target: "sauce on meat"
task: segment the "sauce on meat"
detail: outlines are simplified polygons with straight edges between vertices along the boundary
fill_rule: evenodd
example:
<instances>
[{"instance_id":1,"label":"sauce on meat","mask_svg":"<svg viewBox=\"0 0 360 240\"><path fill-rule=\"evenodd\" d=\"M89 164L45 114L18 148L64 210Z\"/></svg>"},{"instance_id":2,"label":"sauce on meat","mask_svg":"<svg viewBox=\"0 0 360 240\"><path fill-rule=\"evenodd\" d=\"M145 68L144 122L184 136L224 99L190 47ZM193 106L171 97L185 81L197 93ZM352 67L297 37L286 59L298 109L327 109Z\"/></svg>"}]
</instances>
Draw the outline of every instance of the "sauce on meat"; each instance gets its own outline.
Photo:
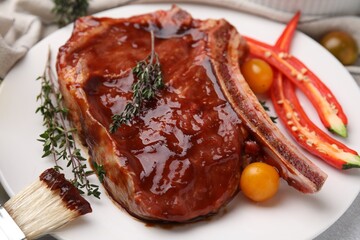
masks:
<instances>
[{"instance_id":1,"label":"sauce on meat","mask_svg":"<svg viewBox=\"0 0 360 240\"><path fill-rule=\"evenodd\" d=\"M80 23L86 25L82 31L73 33L72 40L80 42L79 47L67 50L65 45L61 51L72 51L62 55L58 65L62 68L75 69L78 78L86 78L82 87L92 117L108 130L113 114L120 114L132 97L132 84L136 81L131 71L137 62L145 59L151 52L150 28L155 32L155 51L159 56L165 87L157 93L155 99L146 103L139 116L130 121L130 125L123 125L113 134L108 133L116 146L117 164L124 169L130 169L136 199L141 199L143 206L151 206L152 210L145 210L162 219L178 221L214 212L214 207L230 200L237 192L240 173L242 143L244 139L241 121L225 98L217 82L207 50L207 33L199 27L200 21L192 20L180 25L174 23L174 19L161 22L144 21L140 23L135 18L128 21L105 19L87 18L91 23ZM98 129L86 127L85 140L91 152L101 140ZM86 29L94 26L101 29L96 35L82 42L81 38L87 33ZM122 177L111 173L106 175L111 184L123 181ZM153 17L144 14L144 19ZM72 82L70 87L77 87ZM113 168L119 167L111 163ZM94 152L90 155L98 155Z\"/></svg>"},{"instance_id":2,"label":"sauce on meat","mask_svg":"<svg viewBox=\"0 0 360 240\"><path fill-rule=\"evenodd\" d=\"M234 141L237 137L237 126L240 121L224 97L217 84L205 49L197 47L204 44L202 33L197 29L179 29L173 32L165 32L160 29L155 31L156 43L155 51L158 53L164 76L165 89L159 92L157 98L145 106L139 117L131 121L130 126L121 126L115 134L115 138L121 152L126 156L128 152L133 155L132 160L127 161L135 171L144 187L150 190L154 194L162 195L175 186L188 185L193 178L194 170L190 166L194 164L202 165L209 169L218 161L226 161L230 158L240 158L240 141ZM108 127L110 123L112 114L121 113L132 96L131 86L135 80L131 71L138 61L146 58L150 52L150 32L136 24L121 23L121 26L113 26L94 42L89 43L93 47L87 47L91 52L85 60L88 68L95 69L84 88L93 114L104 126ZM201 155L195 159L200 162L192 163L190 159L196 155ZM103 38L107 38L106 44L101 43ZM183 84L183 79L189 79L187 84ZM210 160L213 164L205 164ZM216 143L214 148L212 142Z\"/></svg>"}]
</instances>

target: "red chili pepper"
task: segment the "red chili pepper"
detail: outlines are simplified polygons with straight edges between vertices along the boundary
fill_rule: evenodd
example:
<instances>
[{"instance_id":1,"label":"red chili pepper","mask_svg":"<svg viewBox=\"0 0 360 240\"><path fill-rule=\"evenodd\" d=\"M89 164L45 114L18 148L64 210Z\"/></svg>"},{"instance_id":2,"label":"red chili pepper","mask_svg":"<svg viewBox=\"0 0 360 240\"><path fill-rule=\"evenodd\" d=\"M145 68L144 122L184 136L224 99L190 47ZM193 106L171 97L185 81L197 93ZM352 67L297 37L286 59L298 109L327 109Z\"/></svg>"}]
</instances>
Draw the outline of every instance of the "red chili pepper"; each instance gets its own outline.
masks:
<instances>
[{"instance_id":1,"label":"red chili pepper","mask_svg":"<svg viewBox=\"0 0 360 240\"><path fill-rule=\"evenodd\" d=\"M297 97L294 84L290 81L282 74L280 72L276 72L273 84L271 90L271 96L274 107L279 117L289 132L301 146L313 154L319 157L334 167L341 169L346 169L356 167L360 167L360 157L357 152L349 148L340 142L330 137L320 129L310 120L301 106ZM298 12L289 23L276 43L274 48L288 52L300 15Z\"/></svg>"},{"instance_id":2,"label":"red chili pepper","mask_svg":"<svg viewBox=\"0 0 360 240\"><path fill-rule=\"evenodd\" d=\"M271 46L253 39L246 37L248 43L250 55L263 59L277 69L295 84L308 98L312 103L317 111L320 118L325 127L331 131L343 137L347 137L347 131L346 127L347 123L347 118L341 106L333 94L322 81L299 60L286 51L290 45L285 49L280 49L276 46ZM290 43L289 39L291 39L291 30L289 35L289 33L283 35L284 42Z\"/></svg>"},{"instance_id":3,"label":"red chili pepper","mask_svg":"<svg viewBox=\"0 0 360 240\"><path fill-rule=\"evenodd\" d=\"M275 47L285 52L289 52L290 48L293 38L295 32L297 28L298 22L300 18L301 14L299 10L294 16L288 23L280 36L275 44Z\"/></svg>"},{"instance_id":4,"label":"red chili pepper","mask_svg":"<svg viewBox=\"0 0 360 240\"><path fill-rule=\"evenodd\" d=\"M308 117L301 106L295 92L294 84L287 79L283 79L283 75L277 71L271 91L271 96L275 110L288 131L301 146L313 154L319 157L334 167L341 169L346 169L356 167L360 167L360 157L357 152L349 148L340 142L330 137L315 125Z\"/></svg>"}]
</instances>

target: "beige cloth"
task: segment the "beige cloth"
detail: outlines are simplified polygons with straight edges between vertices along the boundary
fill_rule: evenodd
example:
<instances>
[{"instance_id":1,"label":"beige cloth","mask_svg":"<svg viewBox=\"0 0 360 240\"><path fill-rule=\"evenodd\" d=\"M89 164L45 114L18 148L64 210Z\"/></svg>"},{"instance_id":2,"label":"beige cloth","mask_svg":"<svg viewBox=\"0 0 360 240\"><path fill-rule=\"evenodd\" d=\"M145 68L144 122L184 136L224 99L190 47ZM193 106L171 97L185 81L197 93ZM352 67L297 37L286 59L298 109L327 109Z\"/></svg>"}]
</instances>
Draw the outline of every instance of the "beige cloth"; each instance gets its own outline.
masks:
<instances>
[{"instance_id":1,"label":"beige cloth","mask_svg":"<svg viewBox=\"0 0 360 240\"><path fill-rule=\"evenodd\" d=\"M3 78L7 72L20 58L24 56L27 51L39 40L40 36L41 27L41 23L35 16L13 13L12 17L0 16L0 78Z\"/></svg>"}]
</instances>

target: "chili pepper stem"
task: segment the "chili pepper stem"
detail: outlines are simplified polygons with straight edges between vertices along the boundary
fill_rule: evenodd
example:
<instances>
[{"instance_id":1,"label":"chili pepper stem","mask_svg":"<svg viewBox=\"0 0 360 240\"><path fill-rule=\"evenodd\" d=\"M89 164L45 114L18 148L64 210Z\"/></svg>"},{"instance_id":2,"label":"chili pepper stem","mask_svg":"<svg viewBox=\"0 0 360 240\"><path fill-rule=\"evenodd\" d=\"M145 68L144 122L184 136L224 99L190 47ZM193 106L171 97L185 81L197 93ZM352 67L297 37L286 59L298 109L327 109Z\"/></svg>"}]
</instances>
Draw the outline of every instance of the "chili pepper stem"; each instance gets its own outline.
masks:
<instances>
[{"instance_id":1,"label":"chili pepper stem","mask_svg":"<svg viewBox=\"0 0 360 240\"><path fill-rule=\"evenodd\" d=\"M349 163L344 164L342 169L346 169L355 168L360 168L360 156L354 156L353 154L353 157L347 159L347 162Z\"/></svg>"},{"instance_id":2,"label":"chili pepper stem","mask_svg":"<svg viewBox=\"0 0 360 240\"><path fill-rule=\"evenodd\" d=\"M338 135L345 138L349 135L347 133L347 129L346 124L345 126L342 122L338 124L333 124L332 127L328 128L329 131Z\"/></svg>"}]
</instances>

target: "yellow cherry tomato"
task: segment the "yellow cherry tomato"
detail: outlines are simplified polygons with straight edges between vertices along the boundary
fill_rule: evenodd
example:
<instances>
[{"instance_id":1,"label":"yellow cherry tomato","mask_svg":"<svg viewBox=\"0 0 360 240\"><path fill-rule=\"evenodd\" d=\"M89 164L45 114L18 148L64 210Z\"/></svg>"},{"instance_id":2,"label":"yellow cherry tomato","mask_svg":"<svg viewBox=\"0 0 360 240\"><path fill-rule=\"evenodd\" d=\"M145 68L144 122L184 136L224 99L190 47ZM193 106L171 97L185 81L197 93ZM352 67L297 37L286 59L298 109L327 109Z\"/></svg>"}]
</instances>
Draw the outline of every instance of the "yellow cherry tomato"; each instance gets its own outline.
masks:
<instances>
[{"instance_id":1,"label":"yellow cherry tomato","mask_svg":"<svg viewBox=\"0 0 360 240\"><path fill-rule=\"evenodd\" d=\"M250 164L246 166L242 173L240 180L240 186L241 190L245 196L252 200L256 202L261 202L269 199L274 196L277 192L279 187L279 175L277 170L273 167L265 163L261 162L256 162Z\"/></svg>"},{"instance_id":2,"label":"yellow cherry tomato","mask_svg":"<svg viewBox=\"0 0 360 240\"><path fill-rule=\"evenodd\" d=\"M264 93L268 91L272 83L273 79L273 72L271 67L268 63L261 59L255 58L251 58L243 63L241 67L241 70L244 77L247 82L254 93L259 94L260 94Z\"/></svg>"},{"instance_id":3,"label":"yellow cherry tomato","mask_svg":"<svg viewBox=\"0 0 360 240\"><path fill-rule=\"evenodd\" d=\"M352 36L345 32L339 31L328 32L321 40L320 43L338 59L342 64L347 65L353 64L357 60L358 54L358 48L357 44L353 38Z\"/></svg>"}]
</instances>

